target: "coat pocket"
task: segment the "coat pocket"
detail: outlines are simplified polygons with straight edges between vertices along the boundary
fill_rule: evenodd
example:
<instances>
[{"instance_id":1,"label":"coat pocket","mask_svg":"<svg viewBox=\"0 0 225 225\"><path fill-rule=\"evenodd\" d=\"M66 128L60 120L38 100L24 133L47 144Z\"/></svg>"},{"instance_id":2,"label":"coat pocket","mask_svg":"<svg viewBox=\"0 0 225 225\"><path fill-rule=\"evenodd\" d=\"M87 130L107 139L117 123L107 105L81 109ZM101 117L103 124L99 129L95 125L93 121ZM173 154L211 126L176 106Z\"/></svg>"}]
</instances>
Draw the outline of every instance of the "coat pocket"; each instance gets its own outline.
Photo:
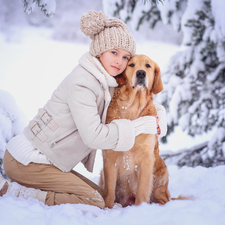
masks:
<instances>
[{"instance_id":1,"label":"coat pocket","mask_svg":"<svg viewBox=\"0 0 225 225\"><path fill-rule=\"evenodd\" d=\"M74 130L69 130L69 131L65 133L61 136L54 140L50 143L50 146L52 149L59 145L60 145L68 141L72 138L73 138L74 135L77 130L72 129Z\"/></svg>"}]
</instances>

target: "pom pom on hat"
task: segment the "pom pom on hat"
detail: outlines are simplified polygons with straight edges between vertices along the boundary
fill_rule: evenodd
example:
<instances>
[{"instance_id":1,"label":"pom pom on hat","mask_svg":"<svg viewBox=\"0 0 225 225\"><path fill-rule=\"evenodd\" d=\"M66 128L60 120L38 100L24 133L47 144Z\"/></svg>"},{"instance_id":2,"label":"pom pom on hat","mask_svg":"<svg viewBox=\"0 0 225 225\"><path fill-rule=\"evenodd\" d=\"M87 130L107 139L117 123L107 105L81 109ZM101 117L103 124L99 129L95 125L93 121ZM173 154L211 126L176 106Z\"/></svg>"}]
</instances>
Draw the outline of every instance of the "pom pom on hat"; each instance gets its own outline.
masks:
<instances>
[{"instance_id":1,"label":"pom pom on hat","mask_svg":"<svg viewBox=\"0 0 225 225\"><path fill-rule=\"evenodd\" d=\"M130 52L133 57L136 50L136 45L133 37L130 33L126 25L120 20L115 18L111 19L107 19L107 17L101 12L92 11L88 11L82 15L80 22L80 29L84 34L92 39L92 42L90 48L90 53L94 56L99 55L108 50L120 48L126 50Z\"/></svg>"},{"instance_id":2,"label":"pom pom on hat","mask_svg":"<svg viewBox=\"0 0 225 225\"><path fill-rule=\"evenodd\" d=\"M84 34L92 39L93 39L95 35L100 33L100 32L104 30L105 26L106 17L101 11L99 12L93 11L89 11L85 13L84 13L81 18L80 23L80 28L81 30Z\"/></svg>"}]
</instances>

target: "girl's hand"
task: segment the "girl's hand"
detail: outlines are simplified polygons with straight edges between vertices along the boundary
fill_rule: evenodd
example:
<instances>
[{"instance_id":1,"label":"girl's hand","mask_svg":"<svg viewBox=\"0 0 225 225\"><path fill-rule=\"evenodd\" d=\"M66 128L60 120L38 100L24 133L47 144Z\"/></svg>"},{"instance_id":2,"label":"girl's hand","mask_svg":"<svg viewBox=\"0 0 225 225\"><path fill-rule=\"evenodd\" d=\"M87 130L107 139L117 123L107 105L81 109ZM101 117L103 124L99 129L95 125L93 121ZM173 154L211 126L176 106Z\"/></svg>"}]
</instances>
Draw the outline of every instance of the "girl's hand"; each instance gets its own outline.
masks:
<instances>
[{"instance_id":1,"label":"girl's hand","mask_svg":"<svg viewBox=\"0 0 225 225\"><path fill-rule=\"evenodd\" d=\"M161 132L158 122L159 122L159 118L157 117L156 116L157 129L157 134L160 135L161 133Z\"/></svg>"}]
</instances>

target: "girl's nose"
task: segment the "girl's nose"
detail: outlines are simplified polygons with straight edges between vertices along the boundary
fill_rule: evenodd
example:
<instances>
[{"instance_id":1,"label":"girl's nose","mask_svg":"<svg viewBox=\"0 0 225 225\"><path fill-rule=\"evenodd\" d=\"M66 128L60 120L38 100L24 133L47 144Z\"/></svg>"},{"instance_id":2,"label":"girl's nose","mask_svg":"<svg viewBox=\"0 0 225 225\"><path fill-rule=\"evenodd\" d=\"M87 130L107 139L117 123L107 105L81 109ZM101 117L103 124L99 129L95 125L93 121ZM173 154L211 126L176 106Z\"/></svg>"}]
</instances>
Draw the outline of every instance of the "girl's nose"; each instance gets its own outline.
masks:
<instances>
[{"instance_id":1,"label":"girl's nose","mask_svg":"<svg viewBox=\"0 0 225 225\"><path fill-rule=\"evenodd\" d=\"M118 59L117 61L116 59L116 63L119 65L122 65L122 59Z\"/></svg>"}]
</instances>

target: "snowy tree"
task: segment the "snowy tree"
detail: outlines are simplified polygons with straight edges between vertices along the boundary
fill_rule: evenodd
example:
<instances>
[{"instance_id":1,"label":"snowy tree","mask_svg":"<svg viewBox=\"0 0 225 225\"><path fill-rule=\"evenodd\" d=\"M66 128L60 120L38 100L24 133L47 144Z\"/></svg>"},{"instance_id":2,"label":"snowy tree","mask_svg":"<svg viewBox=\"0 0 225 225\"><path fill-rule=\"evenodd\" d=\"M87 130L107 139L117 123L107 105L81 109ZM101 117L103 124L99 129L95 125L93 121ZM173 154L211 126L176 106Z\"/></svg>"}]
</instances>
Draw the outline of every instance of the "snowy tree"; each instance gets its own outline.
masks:
<instances>
[{"instance_id":1,"label":"snowy tree","mask_svg":"<svg viewBox=\"0 0 225 225\"><path fill-rule=\"evenodd\" d=\"M11 138L18 134L22 132L25 126L28 122L28 120L24 113L22 111L17 105L14 98L13 99L12 95L5 91L1 90L0 91L0 174L4 176L5 176L5 174L3 168L3 161L4 153L6 149L6 145Z\"/></svg>"},{"instance_id":2,"label":"snowy tree","mask_svg":"<svg viewBox=\"0 0 225 225\"><path fill-rule=\"evenodd\" d=\"M50 17L54 15L55 13L56 8L56 4L55 0L23 0L24 7L24 11L29 14L33 11L36 5L37 5L44 14L45 16Z\"/></svg>"},{"instance_id":3,"label":"snowy tree","mask_svg":"<svg viewBox=\"0 0 225 225\"><path fill-rule=\"evenodd\" d=\"M89 43L90 39L81 32L79 28L79 22L82 15L84 13L90 9L98 11L102 9L102 0L89 1L69 0L57 0L54 8L53 6L51 11L47 11L50 16L51 13L51 17L46 15L41 11L41 7L38 7L38 1L30 1L12 0L8 1L4 0L0 0L0 33L2 33L7 41L11 42L12 41L21 42L24 36L24 30L31 26L36 29L41 28L47 28L49 31L49 35L54 39L62 41ZM46 0L46 9L51 9L50 5L53 5L53 0ZM55 7L55 14L53 15L54 9ZM50 4L48 6L48 1Z\"/></svg>"},{"instance_id":4,"label":"snowy tree","mask_svg":"<svg viewBox=\"0 0 225 225\"><path fill-rule=\"evenodd\" d=\"M175 127L179 126L191 136L199 135L211 130L215 130L215 134L201 150L189 151L180 158L178 163L180 166L187 165L192 166L201 165L209 167L225 163L225 16L224 12L225 8L225 1L209 0L167 0L160 4L152 2L148 4L144 4L140 1L124 0L110 0L110 4L105 0L105 11L109 15L118 17L134 27L137 31L143 23L148 24L149 29L154 29L155 24L162 20L164 24L170 23L176 31L182 30L183 34L183 40L181 46L181 50L174 55L171 59L167 71L162 75L164 86L164 90L157 100L161 102L166 108L168 113L168 135L172 134Z\"/></svg>"}]
</instances>

